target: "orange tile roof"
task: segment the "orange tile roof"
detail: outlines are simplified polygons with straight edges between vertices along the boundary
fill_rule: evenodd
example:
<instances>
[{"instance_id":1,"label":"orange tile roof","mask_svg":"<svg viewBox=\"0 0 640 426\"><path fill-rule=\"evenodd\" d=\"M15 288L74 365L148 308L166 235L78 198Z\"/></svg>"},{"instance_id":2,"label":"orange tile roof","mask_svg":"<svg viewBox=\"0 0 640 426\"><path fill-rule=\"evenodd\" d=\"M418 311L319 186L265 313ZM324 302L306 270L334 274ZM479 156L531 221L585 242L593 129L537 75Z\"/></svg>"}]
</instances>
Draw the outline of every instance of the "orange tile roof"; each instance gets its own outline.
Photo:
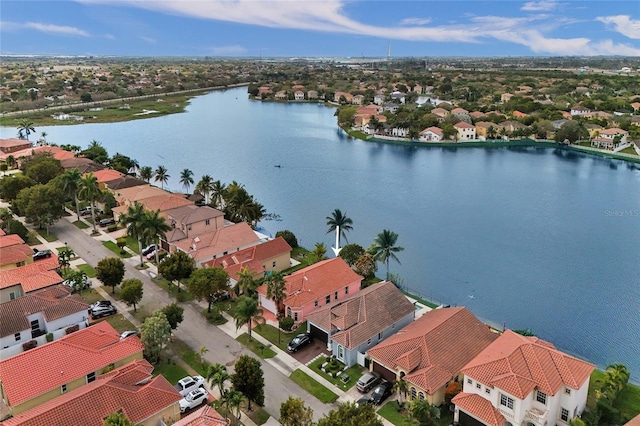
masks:
<instances>
[{"instance_id":1,"label":"orange tile roof","mask_svg":"<svg viewBox=\"0 0 640 426\"><path fill-rule=\"evenodd\" d=\"M10 269L0 270L0 289L9 287L20 284L22 285L25 292L37 290L54 284L61 283L63 279L54 271L59 265L57 255L53 255L49 258L43 259L27 265Z\"/></svg>"},{"instance_id":2,"label":"orange tile roof","mask_svg":"<svg viewBox=\"0 0 640 426\"><path fill-rule=\"evenodd\" d=\"M17 234L9 234L7 235L1 235L0 238L0 248L3 248L11 246L25 243L23 239Z\"/></svg>"},{"instance_id":3,"label":"orange tile roof","mask_svg":"<svg viewBox=\"0 0 640 426\"><path fill-rule=\"evenodd\" d=\"M463 121L462 121L455 124L454 127L459 129L460 128L465 128L472 129L476 127L471 124L467 123Z\"/></svg>"},{"instance_id":4,"label":"orange tile roof","mask_svg":"<svg viewBox=\"0 0 640 426\"><path fill-rule=\"evenodd\" d=\"M362 277L354 272L346 263L342 258L338 257L332 259L321 261L293 273L285 277L285 283L287 296L284 301L284 306L297 307L301 307L317 299L320 299L337 291L354 282L360 282ZM256 291L266 297L266 285L262 285Z\"/></svg>"},{"instance_id":5,"label":"orange tile roof","mask_svg":"<svg viewBox=\"0 0 640 426\"><path fill-rule=\"evenodd\" d=\"M103 426L104 418L114 412L121 411L132 423L137 424L177 403L182 397L162 375L151 378L152 367L146 360L139 360L99 377L94 381L24 412L4 422L4 426L77 425L80 419L83 426Z\"/></svg>"},{"instance_id":6,"label":"orange tile roof","mask_svg":"<svg viewBox=\"0 0 640 426\"><path fill-rule=\"evenodd\" d=\"M211 406L206 405L173 424L173 426L227 426L230 421L226 419L221 415Z\"/></svg>"},{"instance_id":7,"label":"orange tile roof","mask_svg":"<svg viewBox=\"0 0 640 426\"><path fill-rule=\"evenodd\" d=\"M521 399L525 398L533 389L538 389L548 394L554 395L564 386L576 389L580 388L589 377L595 366L559 351L550 343L534 337L524 337L508 329L497 339L464 367L462 373L488 386L498 387Z\"/></svg>"},{"instance_id":8,"label":"orange tile roof","mask_svg":"<svg viewBox=\"0 0 640 426\"><path fill-rule=\"evenodd\" d=\"M186 199L184 195L180 194L179 195L167 193L165 194L145 198L139 201L145 208L151 211L164 211L188 205L192 205L194 204L191 200Z\"/></svg>"},{"instance_id":9,"label":"orange tile roof","mask_svg":"<svg viewBox=\"0 0 640 426\"><path fill-rule=\"evenodd\" d=\"M0 361L0 379L9 405L13 406L22 403L92 372L96 372L113 363L136 354L142 354L143 346L138 337L133 336L126 339L120 340L120 334L107 322L103 321L54 341ZM25 386L25 372L38 380L32 380Z\"/></svg>"},{"instance_id":10,"label":"orange tile roof","mask_svg":"<svg viewBox=\"0 0 640 426\"><path fill-rule=\"evenodd\" d=\"M476 394L460 393L452 399L452 403L465 412L480 420L490 426L500 426L504 424L505 419L499 411L493 407L490 401L483 398L479 395Z\"/></svg>"},{"instance_id":11,"label":"orange tile roof","mask_svg":"<svg viewBox=\"0 0 640 426\"><path fill-rule=\"evenodd\" d=\"M17 244L10 246L6 247L2 247L2 255L0 258L0 265L17 264L21 262L25 262L33 257L33 250L26 244Z\"/></svg>"},{"instance_id":12,"label":"orange tile roof","mask_svg":"<svg viewBox=\"0 0 640 426\"><path fill-rule=\"evenodd\" d=\"M392 370L403 369L406 373L405 380L422 388L431 395L440 388L498 336L464 307L456 307L431 310L415 321L366 352L373 360Z\"/></svg>"},{"instance_id":13,"label":"orange tile roof","mask_svg":"<svg viewBox=\"0 0 640 426\"><path fill-rule=\"evenodd\" d=\"M175 243L175 246L191 255L196 261L204 259L208 260L214 256L220 255L226 251L231 252L252 245L259 243L260 239L246 222L242 222L228 226L190 238L184 239Z\"/></svg>"},{"instance_id":14,"label":"orange tile roof","mask_svg":"<svg viewBox=\"0 0 640 426\"><path fill-rule=\"evenodd\" d=\"M329 304L306 316L307 320L320 327L324 330L331 333L332 340L351 350L377 335L405 317L414 312L415 306L397 288L392 282L382 282L370 286L347 298Z\"/></svg>"},{"instance_id":15,"label":"orange tile roof","mask_svg":"<svg viewBox=\"0 0 640 426\"><path fill-rule=\"evenodd\" d=\"M93 172L93 174L96 178L98 182L105 182L120 178L124 176L124 174L118 171L110 169L102 169L104 170L100 170Z\"/></svg>"},{"instance_id":16,"label":"orange tile roof","mask_svg":"<svg viewBox=\"0 0 640 426\"><path fill-rule=\"evenodd\" d=\"M159 195L167 195L171 193L159 188L146 184L144 185L141 185L117 190L114 195L117 201L121 203L132 203L147 198Z\"/></svg>"}]
</instances>

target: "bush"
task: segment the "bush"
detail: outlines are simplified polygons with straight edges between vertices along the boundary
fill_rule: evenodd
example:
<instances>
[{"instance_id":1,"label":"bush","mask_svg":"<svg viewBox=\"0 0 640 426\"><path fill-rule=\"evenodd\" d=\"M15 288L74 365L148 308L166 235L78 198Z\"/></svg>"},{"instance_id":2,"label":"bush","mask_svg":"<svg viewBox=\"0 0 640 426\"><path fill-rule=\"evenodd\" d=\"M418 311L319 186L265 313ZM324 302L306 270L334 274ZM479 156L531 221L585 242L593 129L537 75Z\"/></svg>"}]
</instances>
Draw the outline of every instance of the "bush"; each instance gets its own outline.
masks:
<instances>
[{"instance_id":1,"label":"bush","mask_svg":"<svg viewBox=\"0 0 640 426\"><path fill-rule=\"evenodd\" d=\"M6 224L3 224L3 228L5 231L9 231L13 234L17 234L25 241L27 241L29 232L23 223L12 218L7 220Z\"/></svg>"},{"instance_id":2,"label":"bush","mask_svg":"<svg viewBox=\"0 0 640 426\"><path fill-rule=\"evenodd\" d=\"M279 320L279 326L282 330L286 331L290 331L292 330L294 325L294 321L293 318L289 317L284 317L280 319Z\"/></svg>"},{"instance_id":3,"label":"bush","mask_svg":"<svg viewBox=\"0 0 640 426\"><path fill-rule=\"evenodd\" d=\"M26 351L35 348L37 345L37 341L35 340L31 340L31 341L23 343L22 345L23 349L23 351Z\"/></svg>"},{"instance_id":4,"label":"bush","mask_svg":"<svg viewBox=\"0 0 640 426\"><path fill-rule=\"evenodd\" d=\"M282 237L291 247L292 248L296 248L298 247L298 243L297 239L293 233L294 232L292 232L288 230L282 230L284 231L279 231L276 233L276 237Z\"/></svg>"},{"instance_id":5,"label":"bush","mask_svg":"<svg viewBox=\"0 0 640 426\"><path fill-rule=\"evenodd\" d=\"M54 338L53 333L48 333L47 332L46 337L47 342L49 342L53 341Z\"/></svg>"},{"instance_id":6,"label":"bush","mask_svg":"<svg viewBox=\"0 0 640 426\"><path fill-rule=\"evenodd\" d=\"M71 326L65 329L65 331L67 335L79 330L79 325L77 324L73 326Z\"/></svg>"},{"instance_id":7,"label":"bush","mask_svg":"<svg viewBox=\"0 0 640 426\"><path fill-rule=\"evenodd\" d=\"M115 225L112 225L107 228L107 232L113 232L117 230L118 228L117 224L113 224Z\"/></svg>"}]
</instances>

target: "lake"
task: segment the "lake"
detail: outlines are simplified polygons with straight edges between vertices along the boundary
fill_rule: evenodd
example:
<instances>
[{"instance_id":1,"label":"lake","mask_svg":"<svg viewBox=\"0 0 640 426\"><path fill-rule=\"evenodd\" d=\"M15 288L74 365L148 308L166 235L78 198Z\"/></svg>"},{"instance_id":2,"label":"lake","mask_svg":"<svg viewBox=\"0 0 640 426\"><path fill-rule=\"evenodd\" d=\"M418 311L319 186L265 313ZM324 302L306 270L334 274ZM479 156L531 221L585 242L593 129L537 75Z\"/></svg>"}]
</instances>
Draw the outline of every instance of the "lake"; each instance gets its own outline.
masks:
<instances>
[{"instance_id":1,"label":"lake","mask_svg":"<svg viewBox=\"0 0 640 426\"><path fill-rule=\"evenodd\" d=\"M474 314L500 328L529 329L562 350L603 366L620 361L630 368L634 383L640 380L640 170L639 165L549 148L446 148L391 145L350 139L336 129L335 110L314 104L282 104L248 101L244 87L194 98L186 113L121 123L36 128L38 134L45 130L51 143L86 146L95 138L112 154L119 152L138 160L141 166L166 166L170 175L169 188L178 192L180 170L190 168L197 182L204 173L225 183L237 180L278 219L259 224L268 235L285 228L295 232L300 244L311 249L316 242L324 242L328 249L333 243L333 234L327 234L326 218L337 207L353 219L353 230L347 236L349 241L367 247L384 228L399 233L398 244L406 249L398 254L401 264L391 262L390 270L399 276L403 286L423 296L442 303L467 306ZM1 137L15 137L16 129L2 128ZM378 276L384 276L384 265L379 265Z\"/></svg>"}]
</instances>

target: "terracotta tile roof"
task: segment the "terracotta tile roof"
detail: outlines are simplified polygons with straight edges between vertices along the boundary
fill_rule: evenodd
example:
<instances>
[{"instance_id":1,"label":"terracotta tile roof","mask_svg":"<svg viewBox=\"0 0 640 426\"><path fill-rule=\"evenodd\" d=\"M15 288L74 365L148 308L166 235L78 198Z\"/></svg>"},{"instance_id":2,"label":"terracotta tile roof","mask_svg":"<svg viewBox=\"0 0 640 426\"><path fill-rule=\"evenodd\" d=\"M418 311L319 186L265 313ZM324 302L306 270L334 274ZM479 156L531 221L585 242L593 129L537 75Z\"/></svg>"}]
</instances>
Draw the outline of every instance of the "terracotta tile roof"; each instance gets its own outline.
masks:
<instances>
[{"instance_id":1,"label":"terracotta tile roof","mask_svg":"<svg viewBox=\"0 0 640 426\"><path fill-rule=\"evenodd\" d=\"M212 260L204 263L202 266L213 267L221 267L226 270L233 279L238 279L237 273L245 266L251 271L262 274L264 271L263 262L273 258L284 253L290 254L292 249L286 241L281 237L276 238L253 246Z\"/></svg>"},{"instance_id":2,"label":"terracotta tile roof","mask_svg":"<svg viewBox=\"0 0 640 426\"><path fill-rule=\"evenodd\" d=\"M104 183L107 188L114 191L116 190L139 186L148 184L144 181L140 179L130 176L126 175L109 181L105 181Z\"/></svg>"},{"instance_id":3,"label":"terracotta tile roof","mask_svg":"<svg viewBox=\"0 0 640 426\"><path fill-rule=\"evenodd\" d=\"M443 136L443 134L442 130L438 127L434 126L427 128L420 132L420 135L427 134L425 133L429 132L433 133L439 136Z\"/></svg>"},{"instance_id":4,"label":"terracotta tile roof","mask_svg":"<svg viewBox=\"0 0 640 426\"><path fill-rule=\"evenodd\" d=\"M165 240L170 243L173 243L184 239L188 237L187 236L183 231L178 228L173 228L173 229L165 234L166 236Z\"/></svg>"},{"instance_id":5,"label":"terracotta tile roof","mask_svg":"<svg viewBox=\"0 0 640 426\"><path fill-rule=\"evenodd\" d=\"M180 194L181 195L166 193L164 194L145 198L139 201L147 210L154 211L158 210L163 212L167 210L174 209L178 207L189 205L193 205L192 201L186 199L184 195Z\"/></svg>"},{"instance_id":6,"label":"terracotta tile roof","mask_svg":"<svg viewBox=\"0 0 640 426\"><path fill-rule=\"evenodd\" d=\"M507 330L494 342L490 345L464 367L463 373L488 386L496 386L523 400L533 389L538 389L548 394L555 395L564 385L577 390L588 378L595 367L591 364L583 361L559 351L550 343L537 338L525 337L511 331Z\"/></svg>"},{"instance_id":7,"label":"terracotta tile roof","mask_svg":"<svg viewBox=\"0 0 640 426\"><path fill-rule=\"evenodd\" d=\"M2 255L0 258L0 265L17 264L21 262L25 262L31 259L34 253L32 249L26 244L18 244L7 247L2 247Z\"/></svg>"},{"instance_id":8,"label":"terracotta tile roof","mask_svg":"<svg viewBox=\"0 0 640 426\"><path fill-rule=\"evenodd\" d=\"M370 286L347 298L331 303L308 315L307 320L319 326L327 332L337 331L332 336L332 340L352 350L413 312L416 307L390 282L382 282Z\"/></svg>"},{"instance_id":9,"label":"terracotta tile roof","mask_svg":"<svg viewBox=\"0 0 640 426\"><path fill-rule=\"evenodd\" d=\"M476 127L473 125L462 121L455 124L454 127L458 129L464 128L469 129L473 129Z\"/></svg>"},{"instance_id":10,"label":"terracotta tile roof","mask_svg":"<svg viewBox=\"0 0 640 426\"><path fill-rule=\"evenodd\" d=\"M118 171L110 169L102 169L104 170L100 170L93 172L93 173L96 178L98 182L105 182L120 178L124 176L124 174Z\"/></svg>"},{"instance_id":11,"label":"terracotta tile roof","mask_svg":"<svg viewBox=\"0 0 640 426\"><path fill-rule=\"evenodd\" d=\"M196 261L203 260L208 260L216 256L222 255L225 251L232 252L259 243L260 239L258 237L248 224L244 222L239 223L224 227L192 238L188 238L177 242L176 247L190 254Z\"/></svg>"},{"instance_id":12,"label":"terracotta tile roof","mask_svg":"<svg viewBox=\"0 0 640 426\"><path fill-rule=\"evenodd\" d=\"M81 157L72 157L74 158L61 159L60 162L62 167L67 170L77 168L81 174L83 174L99 170L106 169L106 166L102 165L91 160L87 158Z\"/></svg>"},{"instance_id":13,"label":"terracotta tile roof","mask_svg":"<svg viewBox=\"0 0 640 426\"><path fill-rule=\"evenodd\" d=\"M460 393L452 399L452 403L465 412L480 420L490 426L500 426L504 424L505 419L499 411L493 407L490 401L483 398L479 395L476 394Z\"/></svg>"},{"instance_id":14,"label":"terracotta tile roof","mask_svg":"<svg viewBox=\"0 0 640 426\"><path fill-rule=\"evenodd\" d=\"M487 122L483 121L481 122L476 122L475 125L476 128L481 127L479 128L484 128L488 129L491 127L493 127L495 129L499 128L497 124L492 122Z\"/></svg>"},{"instance_id":15,"label":"terracotta tile roof","mask_svg":"<svg viewBox=\"0 0 640 426\"><path fill-rule=\"evenodd\" d=\"M26 147L31 146L31 142L28 141L23 139L15 138L9 138L5 139L0 139L0 150L2 150L14 148L19 147Z\"/></svg>"},{"instance_id":16,"label":"terracotta tile roof","mask_svg":"<svg viewBox=\"0 0 640 426\"><path fill-rule=\"evenodd\" d=\"M3 248L15 245L23 244L26 242L17 234L7 234L9 235L4 235L0 236L0 248ZM4 255L4 250L3 253Z\"/></svg>"},{"instance_id":17,"label":"terracotta tile roof","mask_svg":"<svg viewBox=\"0 0 640 426\"><path fill-rule=\"evenodd\" d=\"M415 321L366 352L373 360L392 370L403 369L406 373L405 380L421 387L431 394L440 388L455 375L473 358L499 336L477 319L470 311L463 307L456 307L431 310Z\"/></svg>"},{"instance_id":18,"label":"terracotta tile roof","mask_svg":"<svg viewBox=\"0 0 640 426\"><path fill-rule=\"evenodd\" d=\"M142 355L143 346L138 337L133 336L126 339L120 340L120 335L111 325L103 321L54 341L0 361L0 379L9 405L13 406L22 403L92 372L96 372L113 363L136 354ZM25 386L25 374L27 370L30 376L39 378L30 382L29 386Z\"/></svg>"},{"instance_id":19,"label":"terracotta tile roof","mask_svg":"<svg viewBox=\"0 0 640 426\"><path fill-rule=\"evenodd\" d=\"M27 265L10 269L0 270L0 289L9 287L20 284L25 292L33 291L63 282L62 278L54 271L59 266L57 256L53 255L49 258L43 259Z\"/></svg>"},{"instance_id":20,"label":"terracotta tile roof","mask_svg":"<svg viewBox=\"0 0 640 426\"><path fill-rule=\"evenodd\" d=\"M230 423L212 407L207 405L206 405L173 424L173 426L226 426Z\"/></svg>"},{"instance_id":21,"label":"terracotta tile roof","mask_svg":"<svg viewBox=\"0 0 640 426\"><path fill-rule=\"evenodd\" d=\"M468 111L462 108L458 107L457 107L453 109L452 108L451 113L456 114L468 114Z\"/></svg>"},{"instance_id":22,"label":"terracotta tile roof","mask_svg":"<svg viewBox=\"0 0 640 426\"><path fill-rule=\"evenodd\" d=\"M79 312L85 312L89 306L79 295L70 295L71 291L68 287L62 286L57 286L52 288L30 293L22 297L0 304L0 337L11 336L18 332L31 329L30 321L27 317L35 313L42 312L45 319L49 322Z\"/></svg>"},{"instance_id":23,"label":"terracotta tile roof","mask_svg":"<svg viewBox=\"0 0 640 426\"><path fill-rule=\"evenodd\" d=\"M284 306L297 307L301 307L316 299L320 299L337 291L354 282L361 282L362 277L354 272L344 261L342 258L338 257L332 259L321 261L293 273L285 277L285 282L287 296L284 301ZM266 285L262 285L256 291L266 297Z\"/></svg>"},{"instance_id":24,"label":"terracotta tile roof","mask_svg":"<svg viewBox=\"0 0 640 426\"><path fill-rule=\"evenodd\" d=\"M201 222L210 219L214 219L225 215L224 213L209 206L197 206L190 202L190 204L170 209L165 209L163 214L167 216L169 223L173 220L178 223L186 225Z\"/></svg>"},{"instance_id":25,"label":"terracotta tile roof","mask_svg":"<svg viewBox=\"0 0 640 426\"><path fill-rule=\"evenodd\" d=\"M10 426L77 425L80 419L83 426L103 426L104 418L114 412L121 411L132 423L137 424L152 416L177 403L182 397L161 374L151 379L151 372L153 368L147 361L141 360L127 365L106 375L100 376L94 381L24 412L6 421L3 425ZM138 383L130 383L134 372L145 379Z\"/></svg>"},{"instance_id":26,"label":"terracotta tile roof","mask_svg":"<svg viewBox=\"0 0 640 426\"><path fill-rule=\"evenodd\" d=\"M114 195L117 201L122 204L125 203L133 203L136 201L140 201L146 198L152 197L160 195L167 195L171 193L159 188L147 184L131 187L125 188L117 190Z\"/></svg>"}]
</instances>

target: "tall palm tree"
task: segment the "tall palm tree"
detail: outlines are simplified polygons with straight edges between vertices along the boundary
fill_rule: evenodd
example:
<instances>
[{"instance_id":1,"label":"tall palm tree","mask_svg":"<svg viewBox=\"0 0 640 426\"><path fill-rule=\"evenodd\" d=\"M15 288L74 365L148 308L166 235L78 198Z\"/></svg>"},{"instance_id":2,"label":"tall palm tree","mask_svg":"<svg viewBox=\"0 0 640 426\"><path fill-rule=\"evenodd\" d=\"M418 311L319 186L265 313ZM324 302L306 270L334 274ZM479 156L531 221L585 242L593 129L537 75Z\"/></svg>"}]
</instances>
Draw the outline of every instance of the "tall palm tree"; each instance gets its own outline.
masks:
<instances>
[{"instance_id":1,"label":"tall palm tree","mask_svg":"<svg viewBox=\"0 0 640 426\"><path fill-rule=\"evenodd\" d=\"M236 306L233 317L234 317L236 324L236 330L237 330L244 325L247 324L248 330L249 341L252 341L252 329L253 323L260 324L265 322L263 315L263 309L258 306L258 301L247 296L240 296L237 300Z\"/></svg>"},{"instance_id":2,"label":"tall palm tree","mask_svg":"<svg viewBox=\"0 0 640 426\"><path fill-rule=\"evenodd\" d=\"M227 412L235 415L237 419L240 419L240 406L245 396L239 391L235 389L228 389L224 396L223 401L226 407Z\"/></svg>"},{"instance_id":3,"label":"tall palm tree","mask_svg":"<svg viewBox=\"0 0 640 426\"><path fill-rule=\"evenodd\" d=\"M143 166L139 171L139 177L146 182L149 183L152 178L154 174L153 169L149 166Z\"/></svg>"},{"instance_id":4,"label":"tall palm tree","mask_svg":"<svg viewBox=\"0 0 640 426\"><path fill-rule=\"evenodd\" d=\"M238 273L239 278L236 285L236 291L238 294L242 294L253 297L255 291L256 283L254 276L255 276L255 272L251 271L247 266L243 266Z\"/></svg>"},{"instance_id":5,"label":"tall palm tree","mask_svg":"<svg viewBox=\"0 0 640 426\"><path fill-rule=\"evenodd\" d=\"M184 169L183 169L180 175L180 181L179 181L183 186L185 188L185 192L188 193L189 191L190 186L194 184L193 173L190 169L186 168Z\"/></svg>"},{"instance_id":6,"label":"tall palm tree","mask_svg":"<svg viewBox=\"0 0 640 426\"><path fill-rule=\"evenodd\" d=\"M312 252L311 253L311 258L312 258L314 262L319 262L326 259L326 246L322 243L316 243Z\"/></svg>"},{"instance_id":7,"label":"tall palm tree","mask_svg":"<svg viewBox=\"0 0 640 426\"><path fill-rule=\"evenodd\" d=\"M400 262L395 253L397 253L404 250L404 248L396 245L398 234L392 231L384 229L382 233L378 234L369 250L376 260L385 263L386 267L386 279L389 280L389 260L393 259L400 264Z\"/></svg>"},{"instance_id":8,"label":"tall palm tree","mask_svg":"<svg viewBox=\"0 0 640 426\"><path fill-rule=\"evenodd\" d=\"M97 179L92 172L82 178L80 182L80 189L78 195L79 198L90 202L91 208L91 213L93 225L93 233L97 233L95 214L95 201L101 196L101 191L99 187Z\"/></svg>"},{"instance_id":9,"label":"tall palm tree","mask_svg":"<svg viewBox=\"0 0 640 426\"><path fill-rule=\"evenodd\" d=\"M211 200L211 205L216 208L221 209L225 207L224 202L224 196L226 189L226 185L222 184L220 180L217 180L212 182L210 186Z\"/></svg>"},{"instance_id":10,"label":"tall palm tree","mask_svg":"<svg viewBox=\"0 0 640 426\"><path fill-rule=\"evenodd\" d=\"M228 373L225 365L218 363L214 365L209 365L206 375L206 380L213 386L217 386L219 390L221 398L223 397L227 391L225 388L225 382L231 377Z\"/></svg>"},{"instance_id":11,"label":"tall palm tree","mask_svg":"<svg viewBox=\"0 0 640 426\"><path fill-rule=\"evenodd\" d=\"M344 237L345 241L348 243L346 232L352 230L352 226L353 222L351 218L342 213L340 209L335 209L330 216L326 217L328 229L327 234L335 230L336 236L336 245L334 250L336 257L340 251L340 236Z\"/></svg>"},{"instance_id":12,"label":"tall palm tree","mask_svg":"<svg viewBox=\"0 0 640 426\"><path fill-rule=\"evenodd\" d=\"M283 313L283 308L282 303L286 297L286 282L283 276L279 271L274 271L265 279L266 285L266 296L273 301L276 307L277 317L280 318Z\"/></svg>"},{"instance_id":13,"label":"tall palm tree","mask_svg":"<svg viewBox=\"0 0 640 426\"><path fill-rule=\"evenodd\" d=\"M78 194L81 188L80 187L82 176L77 168L73 168L75 169L68 170L62 175L63 191L68 195L73 197L77 215L77 220L80 220L79 207L79 203Z\"/></svg>"},{"instance_id":14,"label":"tall palm tree","mask_svg":"<svg viewBox=\"0 0 640 426\"><path fill-rule=\"evenodd\" d=\"M212 186L213 180L210 175L203 175L200 181L196 184L195 189L202 194L205 198L205 204L209 203Z\"/></svg>"},{"instance_id":15,"label":"tall palm tree","mask_svg":"<svg viewBox=\"0 0 640 426\"><path fill-rule=\"evenodd\" d=\"M33 125L34 123L28 119L24 119L19 122L19 123L17 127L19 134L20 139L25 139L29 140L29 136L31 133L35 133L35 129Z\"/></svg>"},{"instance_id":16,"label":"tall palm tree","mask_svg":"<svg viewBox=\"0 0 640 426\"><path fill-rule=\"evenodd\" d=\"M42 132L41 133L41 140L43 145L47 145L46 137L48 136L48 133L44 131Z\"/></svg>"},{"instance_id":17,"label":"tall palm tree","mask_svg":"<svg viewBox=\"0 0 640 426\"><path fill-rule=\"evenodd\" d=\"M409 387L408 386L407 382L401 378L401 379L396 380L393 385L393 390L398 393L399 403L401 407L404 405L404 400L406 399Z\"/></svg>"},{"instance_id":18,"label":"tall palm tree","mask_svg":"<svg viewBox=\"0 0 640 426\"><path fill-rule=\"evenodd\" d=\"M146 213L144 206L136 201L134 204L128 206L126 212L119 217L119 222L126 227L126 231L127 235L137 240L138 244L140 260L140 266L143 266L144 262L142 252L144 232L143 223L143 218Z\"/></svg>"},{"instance_id":19,"label":"tall palm tree","mask_svg":"<svg viewBox=\"0 0 640 426\"><path fill-rule=\"evenodd\" d=\"M154 180L161 183L161 187L163 190L164 184L166 184L167 183L170 176L168 173L168 171L165 167L160 165L156 168L155 172L155 176Z\"/></svg>"},{"instance_id":20,"label":"tall palm tree","mask_svg":"<svg viewBox=\"0 0 640 426\"><path fill-rule=\"evenodd\" d=\"M142 218L142 224L143 232L147 239L155 241L158 247L160 247L160 239L166 239L166 233L170 231L173 228L167 223L165 218L160 213L160 209L155 211L146 211L146 214ZM156 265L159 265L159 250L155 250L155 255Z\"/></svg>"}]
</instances>

